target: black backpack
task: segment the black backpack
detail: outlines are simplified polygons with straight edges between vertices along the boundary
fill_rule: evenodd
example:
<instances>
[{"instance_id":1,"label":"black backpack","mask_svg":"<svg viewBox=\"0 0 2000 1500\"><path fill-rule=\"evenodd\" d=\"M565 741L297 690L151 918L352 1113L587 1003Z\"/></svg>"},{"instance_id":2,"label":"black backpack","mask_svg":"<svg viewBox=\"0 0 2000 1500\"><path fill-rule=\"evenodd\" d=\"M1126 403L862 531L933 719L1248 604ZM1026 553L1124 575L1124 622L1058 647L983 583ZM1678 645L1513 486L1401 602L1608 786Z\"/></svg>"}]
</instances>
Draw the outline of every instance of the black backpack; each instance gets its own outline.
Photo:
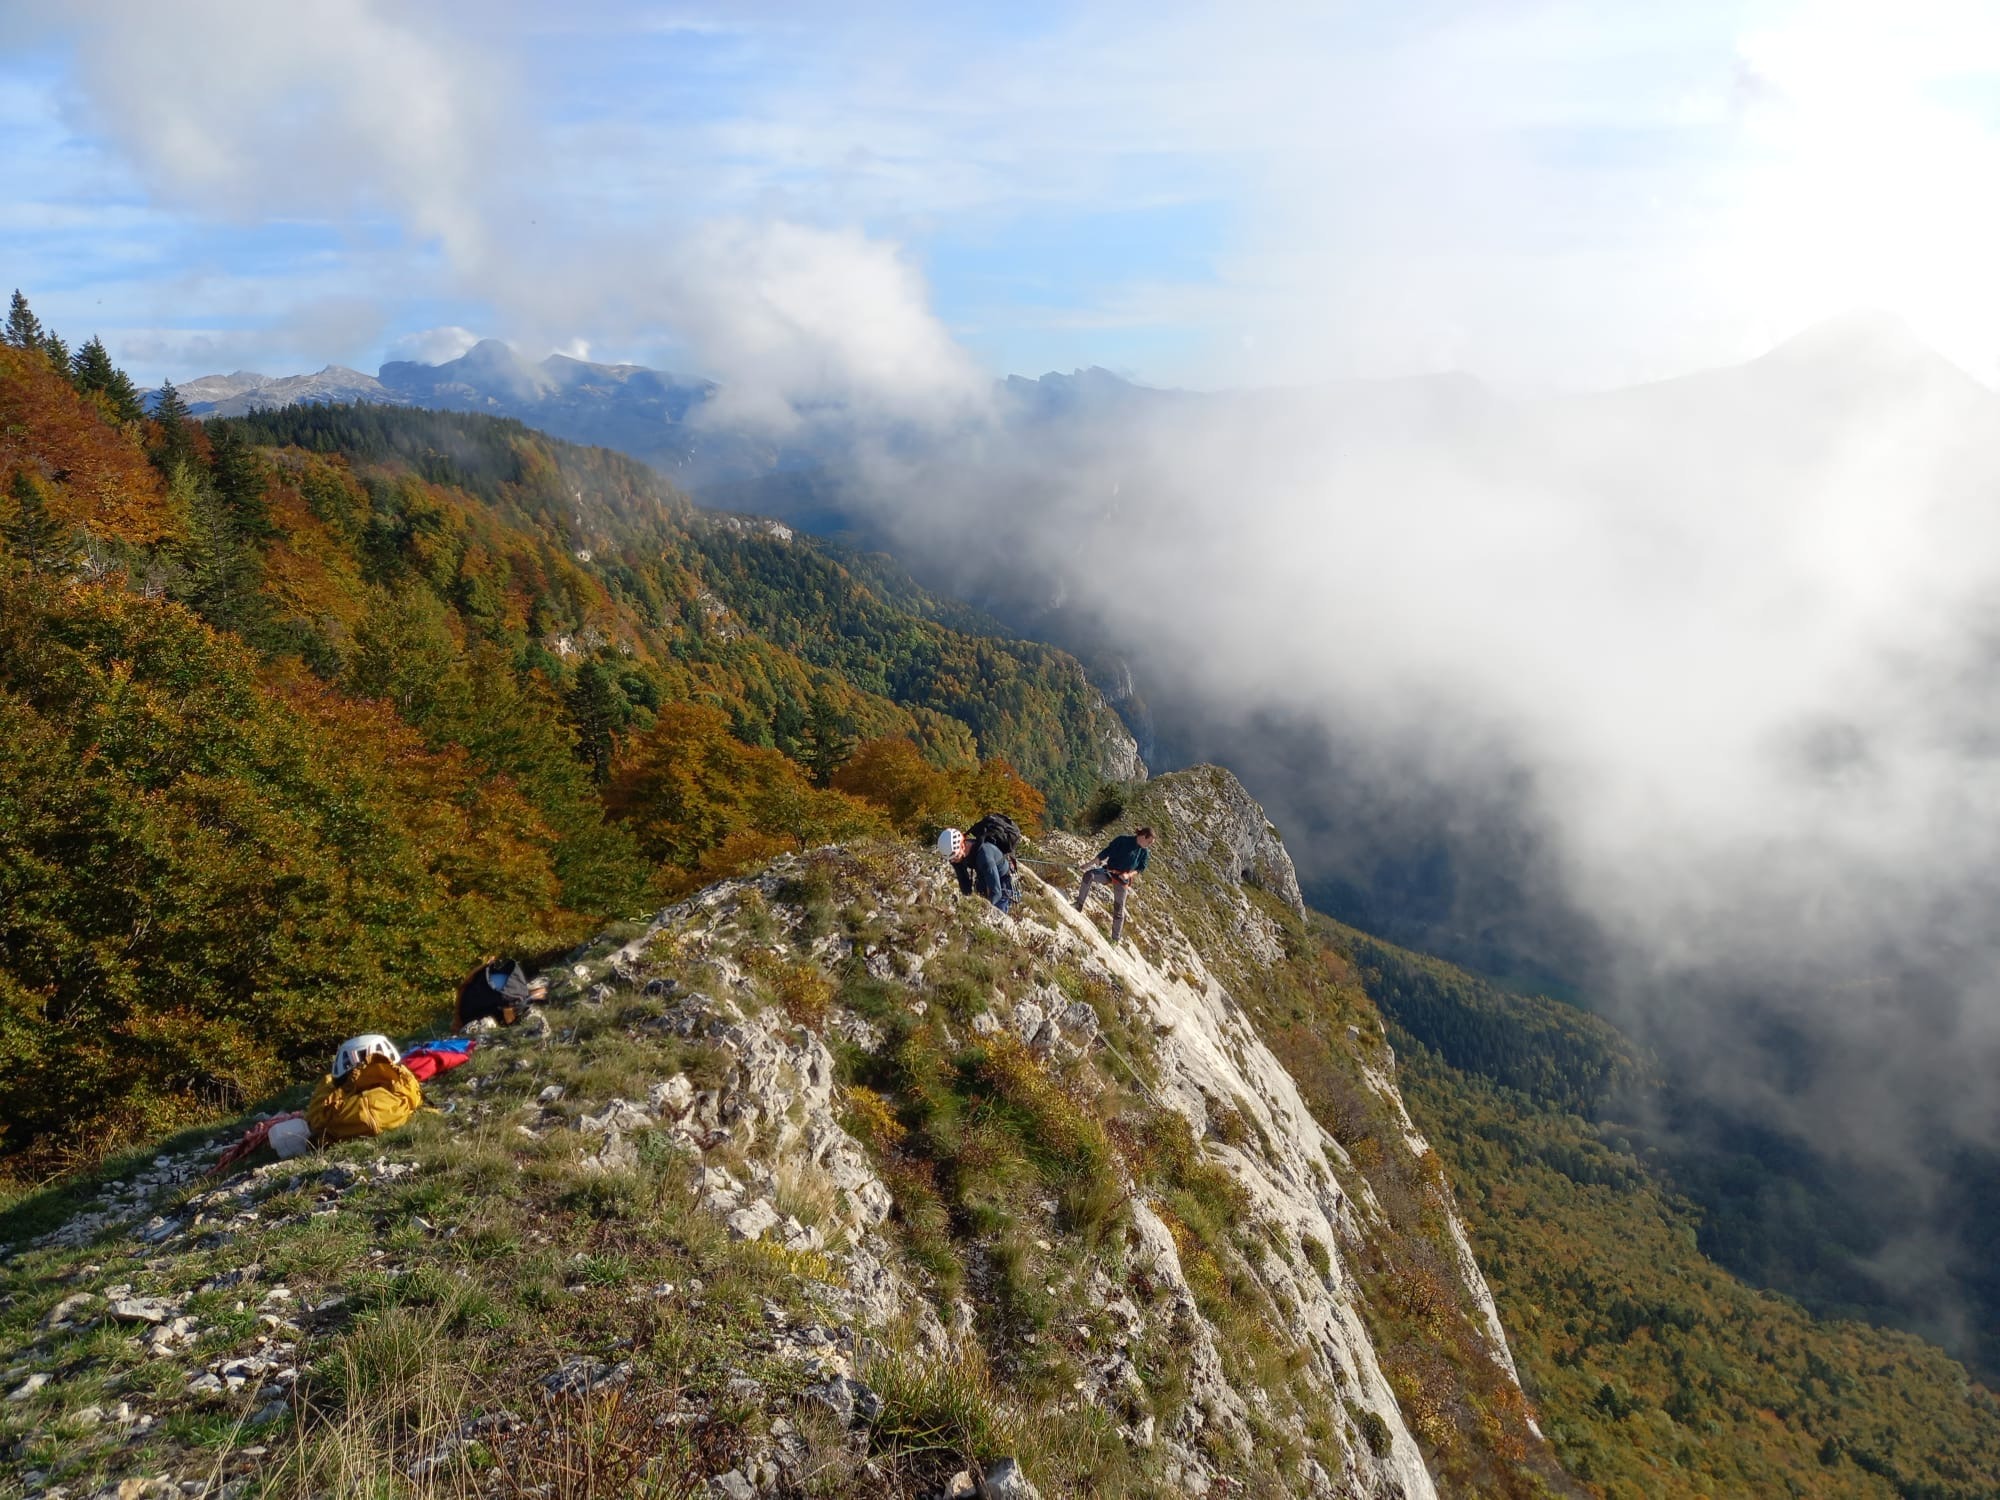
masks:
<instances>
[{"instance_id":1,"label":"black backpack","mask_svg":"<svg viewBox=\"0 0 2000 1500\"><path fill-rule=\"evenodd\" d=\"M988 813L966 830L968 840L973 843L984 842L991 843L1003 853L1011 857L1022 837L1019 827L1005 814Z\"/></svg>"}]
</instances>

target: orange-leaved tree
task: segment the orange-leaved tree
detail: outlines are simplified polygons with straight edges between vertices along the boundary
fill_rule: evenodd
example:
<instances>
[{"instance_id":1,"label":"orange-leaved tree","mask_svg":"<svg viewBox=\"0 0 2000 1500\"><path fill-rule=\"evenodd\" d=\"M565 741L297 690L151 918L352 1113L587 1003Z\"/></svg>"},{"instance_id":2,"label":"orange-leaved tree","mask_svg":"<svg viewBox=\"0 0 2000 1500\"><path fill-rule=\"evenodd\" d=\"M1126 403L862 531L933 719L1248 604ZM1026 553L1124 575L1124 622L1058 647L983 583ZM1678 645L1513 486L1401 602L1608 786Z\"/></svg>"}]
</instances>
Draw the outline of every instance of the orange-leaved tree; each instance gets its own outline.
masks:
<instances>
[{"instance_id":1,"label":"orange-leaved tree","mask_svg":"<svg viewBox=\"0 0 2000 1500\"><path fill-rule=\"evenodd\" d=\"M1008 814L1027 832L1038 831L1046 807L1042 794L1015 773L1008 763L995 757L970 767L939 767L926 760L919 748L908 740L884 738L864 742L833 777L833 788L882 808L901 832L925 835L947 826L963 825L990 811Z\"/></svg>"},{"instance_id":2,"label":"orange-leaved tree","mask_svg":"<svg viewBox=\"0 0 2000 1500\"><path fill-rule=\"evenodd\" d=\"M0 481L26 466L50 481L50 508L68 525L87 525L95 535L125 543L153 543L165 539L177 529L159 477L146 455L141 433L107 424L98 406L78 391L40 352L0 346Z\"/></svg>"},{"instance_id":3,"label":"orange-leaved tree","mask_svg":"<svg viewBox=\"0 0 2000 1500\"><path fill-rule=\"evenodd\" d=\"M631 737L614 766L605 794L607 809L634 832L643 854L686 876L669 878L670 888L687 889L692 877L719 878L761 862L782 850L888 832L889 824L878 809L841 791L814 788L802 768L775 750L745 745L733 735L728 714L698 702L663 703L653 728Z\"/></svg>"}]
</instances>

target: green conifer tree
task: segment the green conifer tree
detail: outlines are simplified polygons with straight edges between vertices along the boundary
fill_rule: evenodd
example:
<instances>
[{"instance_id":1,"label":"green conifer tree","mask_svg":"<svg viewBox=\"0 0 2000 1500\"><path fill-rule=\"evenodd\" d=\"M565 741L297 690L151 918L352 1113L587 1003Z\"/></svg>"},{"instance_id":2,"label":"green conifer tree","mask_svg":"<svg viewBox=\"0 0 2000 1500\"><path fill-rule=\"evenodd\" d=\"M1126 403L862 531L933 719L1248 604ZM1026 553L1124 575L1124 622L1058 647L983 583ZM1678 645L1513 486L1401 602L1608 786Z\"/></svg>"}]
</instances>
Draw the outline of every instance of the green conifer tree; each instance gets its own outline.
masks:
<instances>
[{"instance_id":1,"label":"green conifer tree","mask_svg":"<svg viewBox=\"0 0 2000 1500\"><path fill-rule=\"evenodd\" d=\"M197 481L191 488L188 531L180 552L187 576L179 591L181 597L214 626L247 635L264 622L266 612L261 589L263 560L245 537L235 518L210 485Z\"/></svg>"},{"instance_id":2,"label":"green conifer tree","mask_svg":"<svg viewBox=\"0 0 2000 1500\"><path fill-rule=\"evenodd\" d=\"M100 338L94 336L75 352L71 360L71 379L80 391L90 394L103 394L109 391L116 368Z\"/></svg>"},{"instance_id":3,"label":"green conifer tree","mask_svg":"<svg viewBox=\"0 0 2000 1500\"><path fill-rule=\"evenodd\" d=\"M109 385L104 396L114 418L121 423L138 423L144 420L144 407L137 388L123 369L114 367Z\"/></svg>"},{"instance_id":4,"label":"green conifer tree","mask_svg":"<svg viewBox=\"0 0 2000 1500\"><path fill-rule=\"evenodd\" d=\"M15 289L12 295L4 336L6 343L21 349L43 348L48 335L19 289Z\"/></svg>"},{"instance_id":5,"label":"green conifer tree","mask_svg":"<svg viewBox=\"0 0 2000 1500\"><path fill-rule=\"evenodd\" d=\"M190 462L194 458L189 408L170 380L162 386L157 396L152 415L159 428L159 437L149 454L163 474L171 475L176 468Z\"/></svg>"},{"instance_id":6,"label":"green conifer tree","mask_svg":"<svg viewBox=\"0 0 2000 1500\"><path fill-rule=\"evenodd\" d=\"M816 787L825 788L831 783L832 776L853 754L852 724L840 713L824 690L816 688L812 695L804 728L800 760Z\"/></svg>"},{"instance_id":7,"label":"green conifer tree","mask_svg":"<svg viewBox=\"0 0 2000 1500\"><path fill-rule=\"evenodd\" d=\"M14 503L14 512L0 531L11 551L34 571L51 572L64 570L74 563L80 551L73 529L66 526L48 510L42 484L27 469L16 470L9 488L10 497Z\"/></svg>"},{"instance_id":8,"label":"green conifer tree","mask_svg":"<svg viewBox=\"0 0 2000 1500\"><path fill-rule=\"evenodd\" d=\"M170 379L163 384L156 396L153 413L154 419L164 424L180 424L190 420L189 408Z\"/></svg>"},{"instance_id":9,"label":"green conifer tree","mask_svg":"<svg viewBox=\"0 0 2000 1500\"><path fill-rule=\"evenodd\" d=\"M616 731L623 723L625 706L611 675L602 663L593 659L581 665L566 698L566 708L577 736L576 755L591 768L592 776L600 785L608 780L615 748Z\"/></svg>"},{"instance_id":10,"label":"green conifer tree","mask_svg":"<svg viewBox=\"0 0 2000 1500\"><path fill-rule=\"evenodd\" d=\"M71 354L65 341L53 331L46 333L41 346L48 359L57 371L68 377L71 370Z\"/></svg>"},{"instance_id":11,"label":"green conifer tree","mask_svg":"<svg viewBox=\"0 0 2000 1500\"><path fill-rule=\"evenodd\" d=\"M215 492L234 519L236 525L247 538L260 539L271 536L273 531L265 498L265 471L256 449L233 424L220 424L211 434L212 459L211 470Z\"/></svg>"},{"instance_id":12,"label":"green conifer tree","mask_svg":"<svg viewBox=\"0 0 2000 1500\"><path fill-rule=\"evenodd\" d=\"M100 338L93 336L71 359L70 370L72 381L81 392L98 397L113 420L121 423L138 422L144 418L143 407L132 381L111 359Z\"/></svg>"},{"instance_id":13,"label":"green conifer tree","mask_svg":"<svg viewBox=\"0 0 2000 1500\"><path fill-rule=\"evenodd\" d=\"M780 699L773 711L771 721L771 734L774 745L787 756L802 763L805 750L804 733L806 722L806 711L795 698L787 694Z\"/></svg>"}]
</instances>

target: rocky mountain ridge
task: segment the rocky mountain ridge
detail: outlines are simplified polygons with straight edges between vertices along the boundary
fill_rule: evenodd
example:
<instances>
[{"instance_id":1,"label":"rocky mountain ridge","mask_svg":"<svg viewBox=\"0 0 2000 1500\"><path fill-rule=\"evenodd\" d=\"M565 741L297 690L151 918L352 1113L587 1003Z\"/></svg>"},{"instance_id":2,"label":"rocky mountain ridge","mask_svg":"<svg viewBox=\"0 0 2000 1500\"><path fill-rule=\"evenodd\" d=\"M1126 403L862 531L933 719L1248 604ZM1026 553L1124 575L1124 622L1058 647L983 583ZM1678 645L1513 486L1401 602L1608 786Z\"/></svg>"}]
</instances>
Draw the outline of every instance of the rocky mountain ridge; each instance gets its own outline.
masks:
<instances>
[{"instance_id":1,"label":"rocky mountain ridge","mask_svg":"<svg viewBox=\"0 0 2000 1500\"><path fill-rule=\"evenodd\" d=\"M199 377L176 387L193 415L201 418L238 416L295 405L367 403L510 416L564 440L615 447L688 484L717 476L738 477L765 473L789 460L767 437L700 420L717 384L630 364L600 364L555 354L535 363L497 339L485 339L457 358L433 366L414 361L388 361L372 376L335 364L314 373L272 377L249 371Z\"/></svg>"},{"instance_id":2,"label":"rocky mountain ridge","mask_svg":"<svg viewBox=\"0 0 2000 1500\"><path fill-rule=\"evenodd\" d=\"M410 360L386 361L374 376L333 363L314 373L274 377L247 370L195 377L175 387L196 418L232 417L294 405L363 403L508 416L567 441L611 447L646 462L692 490L719 487L717 503L727 505L731 486L784 486L788 476L808 476L847 451L852 439L848 414L835 410L818 412L813 422L786 437L715 416L709 407L722 388L717 382L628 363L608 364L554 354L533 362L501 340L488 338L454 359L432 365ZM1014 375L994 384L996 407L1018 422L1037 425L1092 416L1149 410L1163 402L1201 399L1137 385L1099 367L1029 380ZM149 408L158 398L158 390L145 393Z\"/></svg>"},{"instance_id":3,"label":"rocky mountain ridge","mask_svg":"<svg viewBox=\"0 0 2000 1500\"><path fill-rule=\"evenodd\" d=\"M1095 845L1059 832L1039 840L1016 917L963 898L933 855L887 845L824 849L712 887L573 956L553 1005L522 1028L484 1036L473 1066L439 1080L430 1114L397 1135L212 1183L198 1176L221 1143L197 1142L68 1201L0 1264L0 1343L10 1395L0 1412L23 1495L292 1494L368 1479L406 1494L529 1490L589 1442L676 1494L970 1494L1437 1496L1477 1478L1522 1495L1566 1487L1523 1402L1497 1315L1427 1145L1411 1124L1366 1000L1343 1025L1346 1079L1295 1078L1260 1032L1274 1004L1304 1005L1321 957L1303 952L1290 857L1228 773L1201 767L1148 785L1132 808L1162 835L1123 947L1071 906L1064 876Z\"/></svg>"}]
</instances>

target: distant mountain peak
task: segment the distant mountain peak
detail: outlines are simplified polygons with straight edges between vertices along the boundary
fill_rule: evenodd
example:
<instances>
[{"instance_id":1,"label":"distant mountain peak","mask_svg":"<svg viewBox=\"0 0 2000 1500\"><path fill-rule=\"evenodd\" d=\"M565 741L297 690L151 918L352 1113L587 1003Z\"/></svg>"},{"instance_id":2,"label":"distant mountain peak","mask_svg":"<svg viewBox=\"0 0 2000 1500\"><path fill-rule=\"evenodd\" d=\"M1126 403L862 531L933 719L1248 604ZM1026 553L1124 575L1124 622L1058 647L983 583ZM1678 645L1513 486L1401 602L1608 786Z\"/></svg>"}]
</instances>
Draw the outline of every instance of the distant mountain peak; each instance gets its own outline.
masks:
<instances>
[{"instance_id":1,"label":"distant mountain peak","mask_svg":"<svg viewBox=\"0 0 2000 1500\"><path fill-rule=\"evenodd\" d=\"M996 383L997 390L1023 414L1040 419L1073 417L1113 410L1134 408L1146 403L1177 397L1181 393L1138 384L1102 366L1076 368L1068 373L1050 371L1035 379L1012 375Z\"/></svg>"},{"instance_id":2,"label":"distant mountain peak","mask_svg":"<svg viewBox=\"0 0 2000 1500\"><path fill-rule=\"evenodd\" d=\"M1874 364L1904 364L1934 361L1949 362L1917 334L1901 316L1884 310L1857 309L1820 321L1777 343L1761 360L1776 363L1868 362Z\"/></svg>"}]
</instances>

